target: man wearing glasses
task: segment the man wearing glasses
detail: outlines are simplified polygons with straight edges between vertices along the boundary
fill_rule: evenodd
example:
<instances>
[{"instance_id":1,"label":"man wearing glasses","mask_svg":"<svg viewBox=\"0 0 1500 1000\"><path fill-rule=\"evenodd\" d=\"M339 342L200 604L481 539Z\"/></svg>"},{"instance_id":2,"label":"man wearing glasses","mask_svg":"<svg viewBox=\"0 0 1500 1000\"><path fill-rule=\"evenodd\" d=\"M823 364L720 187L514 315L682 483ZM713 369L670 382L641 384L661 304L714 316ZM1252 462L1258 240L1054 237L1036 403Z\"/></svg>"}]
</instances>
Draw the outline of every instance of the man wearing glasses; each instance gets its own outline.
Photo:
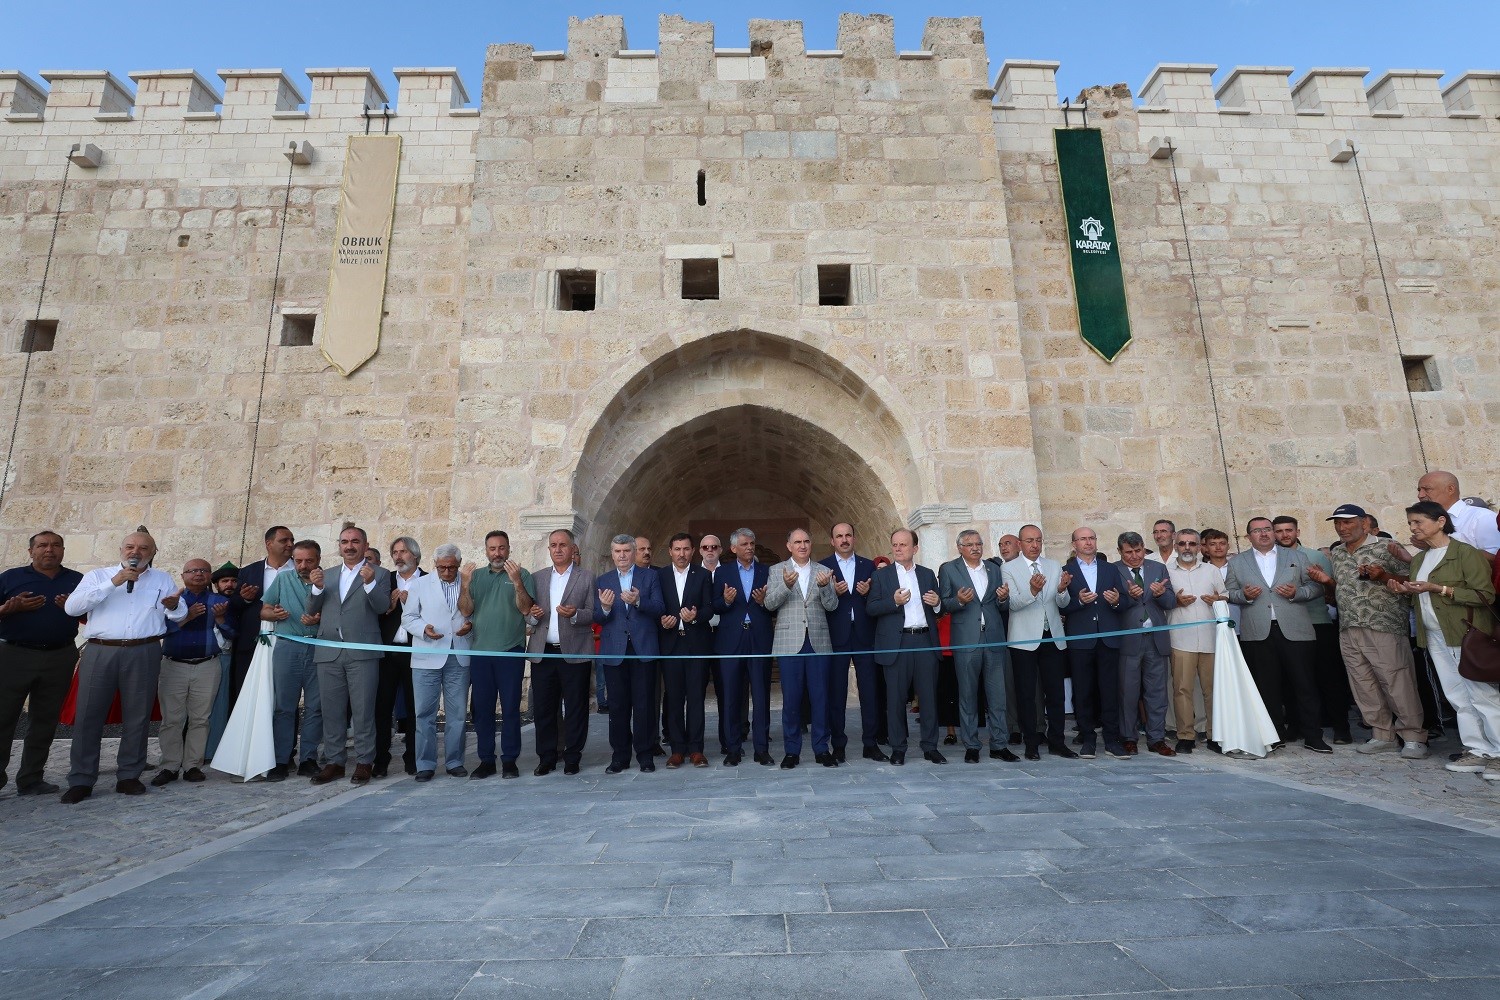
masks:
<instances>
[{"instance_id":1,"label":"man wearing glasses","mask_svg":"<svg viewBox=\"0 0 1500 1000\"><path fill-rule=\"evenodd\" d=\"M1196 746L1194 685L1196 681L1201 690L1206 722L1207 744L1211 750L1218 747L1212 738L1212 714L1215 636L1214 629L1214 602L1225 599L1220 587L1221 577L1218 569L1202 557L1200 534L1193 529L1181 529L1175 535L1175 554L1166 564L1171 587L1178 605L1167 614L1168 624L1189 626L1169 631L1171 667L1172 703L1177 733L1176 750L1179 754L1192 752Z\"/></svg>"}]
</instances>

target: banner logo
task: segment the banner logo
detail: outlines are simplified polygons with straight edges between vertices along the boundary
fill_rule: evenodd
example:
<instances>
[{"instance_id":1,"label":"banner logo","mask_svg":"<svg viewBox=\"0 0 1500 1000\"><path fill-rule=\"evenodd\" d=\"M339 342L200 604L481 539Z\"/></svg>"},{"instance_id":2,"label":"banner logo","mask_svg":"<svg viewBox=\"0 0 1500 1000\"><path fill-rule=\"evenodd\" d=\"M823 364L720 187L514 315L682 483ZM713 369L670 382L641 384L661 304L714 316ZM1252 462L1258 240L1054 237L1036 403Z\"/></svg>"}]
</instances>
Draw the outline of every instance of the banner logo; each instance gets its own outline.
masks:
<instances>
[{"instance_id":1,"label":"banner logo","mask_svg":"<svg viewBox=\"0 0 1500 1000\"><path fill-rule=\"evenodd\" d=\"M1105 227L1098 219L1090 217L1083 219L1078 228L1084 233L1085 239L1075 240L1075 248L1084 253L1108 254L1113 242L1101 240Z\"/></svg>"}]
</instances>

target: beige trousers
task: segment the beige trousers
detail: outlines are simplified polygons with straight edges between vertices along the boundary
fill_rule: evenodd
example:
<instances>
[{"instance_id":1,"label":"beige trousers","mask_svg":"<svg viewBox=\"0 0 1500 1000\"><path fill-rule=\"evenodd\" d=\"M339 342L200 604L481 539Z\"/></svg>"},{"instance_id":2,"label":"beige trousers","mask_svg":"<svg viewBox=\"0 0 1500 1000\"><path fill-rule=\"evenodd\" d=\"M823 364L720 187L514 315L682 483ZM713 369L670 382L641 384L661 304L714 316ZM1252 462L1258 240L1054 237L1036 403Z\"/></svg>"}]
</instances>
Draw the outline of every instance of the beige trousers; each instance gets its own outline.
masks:
<instances>
[{"instance_id":1,"label":"beige trousers","mask_svg":"<svg viewBox=\"0 0 1500 1000\"><path fill-rule=\"evenodd\" d=\"M1427 743L1427 732L1423 727L1424 715L1417 689L1408 636L1361 627L1348 627L1340 630L1340 646L1354 700L1366 724L1371 727L1375 739L1392 741L1397 733L1408 743Z\"/></svg>"},{"instance_id":2,"label":"beige trousers","mask_svg":"<svg viewBox=\"0 0 1500 1000\"><path fill-rule=\"evenodd\" d=\"M1210 740L1213 734L1211 713L1213 701L1214 654L1210 652L1202 653L1171 649L1171 658L1173 701L1173 711L1178 739L1195 740L1195 678L1201 688L1205 717L1205 731Z\"/></svg>"},{"instance_id":3,"label":"beige trousers","mask_svg":"<svg viewBox=\"0 0 1500 1000\"><path fill-rule=\"evenodd\" d=\"M163 658L158 684L158 698L162 716L159 737L161 756L160 767L165 770L177 771L202 766L208 735L209 719L220 681L220 658L216 656L200 664L189 664Z\"/></svg>"}]
</instances>

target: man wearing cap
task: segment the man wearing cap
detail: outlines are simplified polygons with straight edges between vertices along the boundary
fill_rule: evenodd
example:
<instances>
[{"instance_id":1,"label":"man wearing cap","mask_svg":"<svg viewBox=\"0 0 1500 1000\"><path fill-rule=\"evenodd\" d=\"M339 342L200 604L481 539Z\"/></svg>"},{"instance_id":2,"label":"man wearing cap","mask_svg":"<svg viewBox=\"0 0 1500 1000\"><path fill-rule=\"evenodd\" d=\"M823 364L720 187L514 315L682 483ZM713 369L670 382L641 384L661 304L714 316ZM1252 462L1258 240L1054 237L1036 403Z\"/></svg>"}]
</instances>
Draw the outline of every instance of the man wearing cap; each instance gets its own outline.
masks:
<instances>
[{"instance_id":1,"label":"man wearing cap","mask_svg":"<svg viewBox=\"0 0 1500 1000\"><path fill-rule=\"evenodd\" d=\"M1343 504L1330 517L1343 544L1332 550L1333 575L1310 563L1308 577L1324 585L1337 606L1341 650L1355 701L1366 724L1372 728L1372 738L1356 749L1363 754L1397 751L1396 735L1404 742L1400 756L1409 759L1424 759L1429 753L1421 703L1416 687L1409 637L1409 599L1390 592L1384 584L1389 578L1403 578L1407 569L1382 540L1369 534L1366 511L1355 504Z\"/></svg>"}]
</instances>

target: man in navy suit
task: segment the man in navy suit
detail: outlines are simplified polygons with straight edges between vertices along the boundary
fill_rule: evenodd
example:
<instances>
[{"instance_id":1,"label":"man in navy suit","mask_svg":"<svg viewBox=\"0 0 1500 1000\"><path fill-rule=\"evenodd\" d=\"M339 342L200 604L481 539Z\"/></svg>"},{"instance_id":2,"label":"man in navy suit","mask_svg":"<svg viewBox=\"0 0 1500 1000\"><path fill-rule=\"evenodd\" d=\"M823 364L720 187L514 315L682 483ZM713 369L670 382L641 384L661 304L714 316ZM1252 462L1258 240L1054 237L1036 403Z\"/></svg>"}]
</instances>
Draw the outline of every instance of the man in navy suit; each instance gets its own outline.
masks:
<instances>
[{"instance_id":1,"label":"man in navy suit","mask_svg":"<svg viewBox=\"0 0 1500 1000\"><path fill-rule=\"evenodd\" d=\"M663 657L688 657L684 659L665 659L661 661L666 706L665 719L672 753L666 764L669 770L679 768L688 758L695 767L707 767L704 751L705 712L705 661L701 658L710 654L712 635L709 624L712 604L712 582L707 570L693 563L694 545L691 535L684 532L673 535L669 541L670 564L657 570L664 607L660 621L659 646Z\"/></svg>"},{"instance_id":2,"label":"man in navy suit","mask_svg":"<svg viewBox=\"0 0 1500 1000\"><path fill-rule=\"evenodd\" d=\"M1170 643L1166 630L1122 636L1119 664L1120 720L1125 750L1132 755L1137 749L1136 735L1140 730L1138 706L1144 704L1148 749L1164 756L1175 756L1177 751L1165 740L1165 723L1168 700ZM1137 532L1123 532L1118 537L1120 564L1116 566L1120 583L1119 626L1124 629L1166 625L1166 613L1178 605L1164 564L1147 560L1143 538Z\"/></svg>"},{"instance_id":3,"label":"man in navy suit","mask_svg":"<svg viewBox=\"0 0 1500 1000\"><path fill-rule=\"evenodd\" d=\"M597 577L593 619L601 628L599 655L604 665L609 696L609 740L613 756L606 773L617 774L629 768L632 748L642 772L653 772L655 658L659 655L658 631L664 608L657 572L651 568L635 567L635 536L620 533L611 539L611 558L615 568Z\"/></svg>"},{"instance_id":4,"label":"man in navy suit","mask_svg":"<svg viewBox=\"0 0 1500 1000\"><path fill-rule=\"evenodd\" d=\"M861 731L864 758L880 761L889 760L878 744L886 741L884 677L871 656L874 625L867 612L867 595L875 568L872 561L854 553L855 535L851 524L842 521L831 528L831 540L834 553L820 562L834 573L838 605L827 617L834 654L830 661L827 701L832 750L837 763L845 762L847 742L846 721L849 663L853 662L861 716Z\"/></svg>"},{"instance_id":5,"label":"man in navy suit","mask_svg":"<svg viewBox=\"0 0 1500 1000\"><path fill-rule=\"evenodd\" d=\"M905 715L907 689L915 684L920 710L920 743L926 760L936 764L946 764L946 759L937 749L938 734L936 680L938 662L936 626L940 601L937 578L931 569L914 563L919 544L916 532L903 528L891 534L892 564L878 569L872 577L866 611L875 621L875 660L886 672L887 698L887 722L891 743L890 763L904 766L907 746Z\"/></svg>"},{"instance_id":6,"label":"man in navy suit","mask_svg":"<svg viewBox=\"0 0 1500 1000\"><path fill-rule=\"evenodd\" d=\"M1097 749L1096 731L1102 726L1106 752L1117 759L1126 756L1120 727L1118 669L1120 636L1095 637L1096 633L1119 631L1116 609L1120 606L1121 588L1117 574L1105 556L1097 552L1098 540L1094 529L1079 526L1071 536L1074 554L1063 567L1072 576L1067 588L1069 600L1064 608L1067 654L1072 675L1074 712L1081 743L1079 757L1093 760Z\"/></svg>"},{"instance_id":7,"label":"man in navy suit","mask_svg":"<svg viewBox=\"0 0 1500 1000\"><path fill-rule=\"evenodd\" d=\"M754 760L767 767L776 764L769 751L770 682L773 617L763 606L768 583L768 568L755 559L755 535L749 528L740 528L730 534L730 547L736 560L718 565L713 580L713 610L721 617L714 650L721 658L721 673L724 680L723 709L720 716L720 739L726 749L725 766L737 766L741 762L744 734L739 725L747 678L751 696Z\"/></svg>"}]
</instances>

